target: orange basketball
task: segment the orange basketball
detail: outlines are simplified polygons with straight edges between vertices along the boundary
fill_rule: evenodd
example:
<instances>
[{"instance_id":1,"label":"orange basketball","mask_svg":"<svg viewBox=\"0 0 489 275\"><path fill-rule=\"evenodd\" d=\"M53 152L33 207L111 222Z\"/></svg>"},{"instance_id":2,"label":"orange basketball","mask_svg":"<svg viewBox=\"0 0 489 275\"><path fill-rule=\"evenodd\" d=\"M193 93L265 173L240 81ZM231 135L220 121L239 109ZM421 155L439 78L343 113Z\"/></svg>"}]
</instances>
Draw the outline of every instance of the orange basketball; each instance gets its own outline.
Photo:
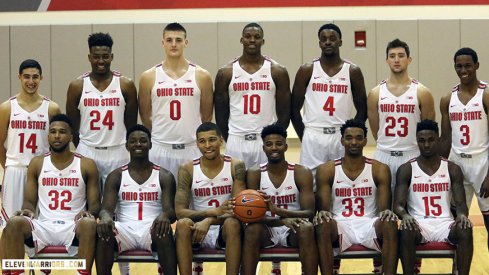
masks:
<instances>
[{"instance_id":1,"label":"orange basketball","mask_svg":"<svg viewBox=\"0 0 489 275\"><path fill-rule=\"evenodd\" d=\"M235 203L234 213L237 219L238 219L242 222L249 223L257 222L261 220L264 216L267 210L267 205L260 193L255 190L248 189L242 191L236 196Z\"/></svg>"}]
</instances>

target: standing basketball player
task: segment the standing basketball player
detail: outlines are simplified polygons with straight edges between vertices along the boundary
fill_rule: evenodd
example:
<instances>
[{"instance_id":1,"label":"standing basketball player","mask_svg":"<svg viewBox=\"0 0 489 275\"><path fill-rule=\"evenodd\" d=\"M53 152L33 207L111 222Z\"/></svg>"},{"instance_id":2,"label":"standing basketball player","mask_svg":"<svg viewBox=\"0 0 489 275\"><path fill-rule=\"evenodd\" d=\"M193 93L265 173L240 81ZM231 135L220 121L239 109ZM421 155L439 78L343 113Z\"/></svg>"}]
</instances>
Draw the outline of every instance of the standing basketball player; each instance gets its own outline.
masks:
<instances>
[{"instance_id":1,"label":"standing basketball player","mask_svg":"<svg viewBox=\"0 0 489 275\"><path fill-rule=\"evenodd\" d=\"M171 23L164 28L162 43L165 54L165 60L144 72L140 77L139 90L139 101L141 121L152 133L153 146L150 152L150 160L155 163L167 169L176 176L180 164L199 156L199 152L195 144L195 131L202 122L211 121L213 105L213 88L211 76L206 70L192 63L185 58L184 51L188 44L187 33L184 27L178 23Z\"/></svg>"},{"instance_id":2,"label":"standing basketball player","mask_svg":"<svg viewBox=\"0 0 489 275\"><path fill-rule=\"evenodd\" d=\"M66 115L58 114L53 117L49 125L48 139L51 152L44 155L33 158L29 165L23 205L21 211L17 211L15 216L10 219L2 235L2 245L1 250L5 259L24 259L24 243L28 248L27 252L31 257L47 246L65 246L69 255L78 255L78 259L86 259L86 270L78 270L78 274L90 274L94 258L95 250L96 224L95 217L100 209L100 199L97 167L93 160L81 156L70 151L70 143L73 139L71 122ZM24 271L17 271L11 270L10 274L23 274ZM39 214L34 218L38 208Z\"/></svg>"},{"instance_id":3,"label":"standing basketball player","mask_svg":"<svg viewBox=\"0 0 489 275\"><path fill-rule=\"evenodd\" d=\"M220 148L223 142L222 134L216 124L207 122L199 126L196 133L197 139L197 144L202 156L184 164L179 168L178 185L175 198L175 208L178 219L176 233L177 256L180 275L191 275L192 250L205 247L226 249L226 275L238 274L241 260L241 223L233 217L234 196L245 188L245 182L246 170L243 161L220 154Z\"/></svg>"},{"instance_id":4,"label":"standing basketball player","mask_svg":"<svg viewBox=\"0 0 489 275\"><path fill-rule=\"evenodd\" d=\"M397 168L409 160L419 155L419 151L416 142L416 124L420 121L426 119L435 120L434 101L429 89L408 75L408 67L412 60L409 47L406 42L396 39L388 43L386 50L386 62L390 69L390 75L388 79L383 81L369 92L367 103L368 105L368 117L373 136L377 143L377 146L374 158L379 161L389 166L391 173L391 190L394 190Z\"/></svg>"},{"instance_id":5,"label":"standing basketball player","mask_svg":"<svg viewBox=\"0 0 489 275\"><path fill-rule=\"evenodd\" d=\"M441 99L440 108L442 116L442 121L441 125L443 145L441 149L442 155L446 157L450 153L450 160L461 167L464 177L464 186L466 197L466 202L469 208L475 193L478 200L479 207L482 213L487 232L489 232L489 192L488 155L489 139L487 110L489 106L489 94L487 90L487 84L478 80L476 72L479 66L477 53L473 49L467 48L461 48L454 55L455 70L461 83L454 87L451 93Z\"/></svg>"},{"instance_id":6,"label":"standing basketball player","mask_svg":"<svg viewBox=\"0 0 489 275\"><path fill-rule=\"evenodd\" d=\"M74 141L78 153L96 161L100 174L100 182L102 189L108 174L129 161L129 156L124 147L126 129L137 123L137 93L133 81L123 76L119 72L111 70L111 63L113 59L112 47L113 41L110 35L105 33L94 33L89 36L88 41L89 50L88 59L91 65L91 71L84 74L71 82L68 89L66 106L67 114L72 120L74 125Z\"/></svg>"},{"instance_id":7,"label":"standing basketball player","mask_svg":"<svg viewBox=\"0 0 489 275\"><path fill-rule=\"evenodd\" d=\"M263 29L258 23L249 23L243 29L240 41L243 46L242 55L220 69L215 77L215 103L216 121L226 141L226 154L243 160L248 168L268 161L262 149L262 140L258 137L263 127L275 122L287 129L290 119L290 81L287 69L261 53L261 49L265 42Z\"/></svg>"},{"instance_id":8,"label":"standing basketball player","mask_svg":"<svg viewBox=\"0 0 489 275\"><path fill-rule=\"evenodd\" d=\"M60 112L58 105L45 97L39 94L38 90L42 79L42 69L40 65L36 60L29 59L22 62L19 67L20 92L17 95L4 102L0 106L0 164L4 170L3 187L0 221L0 229L4 226L12 214L21 209L22 203L22 197L27 174L27 167L32 158L36 156L41 155L49 151L48 134L49 119Z\"/></svg>"},{"instance_id":9,"label":"standing basketball player","mask_svg":"<svg viewBox=\"0 0 489 275\"><path fill-rule=\"evenodd\" d=\"M438 152L439 134L437 122L429 120L424 120L417 124L416 136L419 149L421 154L399 168L394 203L394 211L402 218L400 240L400 255L403 268L403 274L407 275L414 274L415 245L420 243L431 242L449 242L457 245L456 257L458 274L462 275L469 274L473 251L472 225L468 218L468 212L463 185L463 175L459 166L439 156ZM456 207L456 218L454 219L450 208L452 200Z\"/></svg>"},{"instance_id":10,"label":"standing basketball player","mask_svg":"<svg viewBox=\"0 0 489 275\"><path fill-rule=\"evenodd\" d=\"M270 209L265 219L257 223L251 223L246 226L243 248L243 257L242 274L255 274L258 261L260 247L273 247L279 245L287 247L299 247L299 255L302 265L303 274L317 274L318 258L313 224L308 220L314 216L315 209L312 172L304 166L291 164L284 159L288 146L286 142L287 132L283 127L277 124L273 124L263 128L261 135L263 142L263 149L269 161L258 167L247 170L247 188L262 191Z\"/></svg>"},{"instance_id":11,"label":"standing basketball player","mask_svg":"<svg viewBox=\"0 0 489 275\"><path fill-rule=\"evenodd\" d=\"M341 136L341 142L345 149L345 153L342 158L320 165L317 170L316 180L317 188L316 197L320 208L315 220L317 226L316 235L318 245L321 274L333 274L333 244L338 243L340 254L354 244L360 244L368 248L382 252L383 274L396 274L397 266L397 216L389 209L391 205L390 175L388 166L377 161L369 159L363 156L363 149L367 142L366 136L367 130L363 121L357 120L349 120L340 128Z\"/></svg>"},{"instance_id":12,"label":"standing basketball player","mask_svg":"<svg viewBox=\"0 0 489 275\"><path fill-rule=\"evenodd\" d=\"M126 165L113 171L108 177L104 194L102 208L100 215L100 222L97 227L99 239L97 243L97 274L110 274L114 258L114 248L118 247L118 253L132 249L157 250L159 263L163 270L164 274L177 274L175 245L171 225L175 220L174 202L175 188L176 184L173 176L169 171L154 164L149 160L149 151L151 147L151 135L148 129L141 125L135 125L128 130L126 147L130 154L130 162ZM115 208L118 220L114 222L112 218Z\"/></svg>"},{"instance_id":13,"label":"standing basketball player","mask_svg":"<svg viewBox=\"0 0 489 275\"><path fill-rule=\"evenodd\" d=\"M363 75L359 67L345 60L340 57L340 48L342 44L342 34L340 28L333 24L325 24L318 30L319 46L322 52L320 58L301 66L296 75L292 95L291 119L294 127L302 143L301 150L300 163L315 172L317 166L329 160L340 158L343 154L343 148L340 144L340 137L339 128L350 116L351 109L356 108L355 118L363 121L367 119L366 93ZM304 118L301 114L301 109L304 105Z\"/></svg>"}]
</instances>

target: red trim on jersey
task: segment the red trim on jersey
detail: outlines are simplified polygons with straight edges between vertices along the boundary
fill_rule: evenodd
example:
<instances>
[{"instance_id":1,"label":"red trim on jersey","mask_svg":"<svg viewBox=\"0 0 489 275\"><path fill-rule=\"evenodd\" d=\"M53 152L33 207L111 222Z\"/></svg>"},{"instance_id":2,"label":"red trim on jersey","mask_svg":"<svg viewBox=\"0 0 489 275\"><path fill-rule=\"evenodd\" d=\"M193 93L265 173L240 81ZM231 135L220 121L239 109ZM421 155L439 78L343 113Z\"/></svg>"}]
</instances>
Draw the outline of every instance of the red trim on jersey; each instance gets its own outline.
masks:
<instances>
[{"instance_id":1,"label":"red trim on jersey","mask_svg":"<svg viewBox=\"0 0 489 275\"><path fill-rule=\"evenodd\" d=\"M50 99L46 96L43 96L43 100L48 101L49 103Z\"/></svg>"},{"instance_id":2,"label":"red trim on jersey","mask_svg":"<svg viewBox=\"0 0 489 275\"><path fill-rule=\"evenodd\" d=\"M335 166L341 165L342 163L342 159L341 158L339 159L334 160Z\"/></svg>"},{"instance_id":3,"label":"red trim on jersey","mask_svg":"<svg viewBox=\"0 0 489 275\"><path fill-rule=\"evenodd\" d=\"M114 70L113 72L112 70L112 74L115 76L120 77L122 74L118 71Z\"/></svg>"},{"instance_id":4,"label":"red trim on jersey","mask_svg":"<svg viewBox=\"0 0 489 275\"><path fill-rule=\"evenodd\" d=\"M84 73L80 76L78 77L81 78L85 78L90 76L90 72L86 72Z\"/></svg>"},{"instance_id":5,"label":"red trim on jersey","mask_svg":"<svg viewBox=\"0 0 489 275\"><path fill-rule=\"evenodd\" d=\"M481 82L479 85L479 89L484 89L488 86L486 84Z\"/></svg>"},{"instance_id":6,"label":"red trim on jersey","mask_svg":"<svg viewBox=\"0 0 489 275\"><path fill-rule=\"evenodd\" d=\"M419 81L415 79L412 79L412 83L417 84L419 83Z\"/></svg>"},{"instance_id":7,"label":"red trim on jersey","mask_svg":"<svg viewBox=\"0 0 489 275\"><path fill-rule=\"evenodd\" d=\"M189 62L189 66L197 67L196 66L196 64L192 62Z\"/></svg>"},{"instance_id":8,"label":"red trim on jersey","mask_svg":"<svg viewBox=\"0 0 489 275\"><path fill-rule=\"evenodd\" d=\"M449 162L448 161L448 159L444 157L440 156L441 160Z\"/></svg>"},{"instance_id":9,"label":"red trim on jersey","mask_svg":"<svg viewBox=\"0 0 489 275\"><path fill-rule=\"evenodd\" d=\"M80 154L75 152L74 155L74 156L79 158L84 157Z\"/></svg>"},{"instance_id":10,"label":"red trim on jersey","mask_svg":"<svg viewBox=\"0 0 489 275\"><path fill-rule=\"evenodd\" d=\"M200 158L195 159L193 161L193 165L196 166L194 165L199 165L200 163Z\"/></svg>"},{"instance_id":11,"label":"red trim on jersey","mask_svg":"<svg viewBox=\"0 0 489 275\"><path fill-rule=\"evenodd\" d=\"M127 164L121 167L122 171L128 170L128 165Z\"/></svg>"},{"instance_id":12,"label":"red trim on jersey","mask_svg":"<svg viewBox=\"0 0 489 275\"><path fill-rule=\"evenodd\" d=\"M261 173L262 172L268 171L267 170L267 163L260 166Z\"/></svg>"},{"instance_id":13,"label":"red trim on jersey","mask_svg":"<svg viewBox=\"0 0 489 275\"><path fill-rule=\"evenodd\" d=\"M387 80L383 80L378 84L381 85L388 83L387 82Z\"/></svg>"},{"instance_id":14,"label":"red trim on jersey","mask_svg":"<svg viewBox=\"0 0 489 275\"><path fill-rule=\"evenodd\" d=\"M9 100L13 100L17 97L15 96L13 96L9 98Z\"/></svg>"},{"instance_id":15,"label":"red trim on jersey","mask_svg":"<svg viewBox=\"0 0 489 275\"><path fill-rule=\"evenodd\" d=\"M378 238L374 238L374 242L376 246L378 249L379 250L381 251L382 249L380 244Z\"/></svg>"},{"instance_id":16,"label":"red trim on jersey","mask_svg":"<svg viewBox=\"0 0 489 275\"><path fill-rule=\"evenodd\" d=\"M231 162L232 161L232 157L228 156L229 155L224 155L223 158L225 162Z\"/></svg>"},{"instance_id":17,"label":"red trim on jersey","mask_svg":"<svg viewBox=\"0 0 489 275\"><path fill-rule=\"evenodd\" d=\"M320 57L319 57L315 59L314 58L312 62L315 62L320 61Z\"/></svg>"},{"instance_id":18,"label":"red trim on jersey","mask_svg":"<svg viewBox=\"0 0 489 275\"><path fill-rule=\"evenodd\" d=\"M287 169L290 170L294 170L295 168L295 164L288 164L288 165Z\"/></svg>"},{"instance_id":19,"label":"red trim on jersey","mask_svg":"<svg viewBox=\"0 0 489 275\"><path fill-rule=\"evenodd\" d=\"M230 62L230 63L234 63L238 61L239 61L239 57L237 57L233 58Z\"/></svg>"},{"instance_id":20,"label":"red trim on jersey","mask_svg":"<svg viewBox=\"0 0 489 275\"><path fill-rule=\"evenodd\" d=\"M350 61L345 59L344 62L345 63L347 63L351 65L354 64L354 63Z\"/></svg>"},{"instance_id":21,"label":"red trim on jersey","mask_svg":"<svg viewBox=\"0 0 489 275\"><path fill-rule=\"evenodd\" d=\"M451 91L453 92L451 93L456 92L459 90L459 84L458 84L454 86Z\"/></svg>"},{"instance_id":22,"label":"red trim on jersey","mask_svg":"<svg viewBox=\"0 0 489 275\"><path fill-rule=\"evenodd\" d=\"M411 159L407 162L411 162L410 163L416 162L416 157Z\"/></svg>"},{"instance_id":23,"label":"red trim on jersey","mask_svg":"<svg viewBox=\"0 0 489 275\"><path fill-rule=\"evenodd\" d=\"M365 163L372 164L373 160L372 162L372 159L365 157Z\"/></svg>"},{"instance_id":24,"label":"red trim on jersey","mask_svg":"<svg viewBox=\"0 0 489 275\"><path fill-rule=\"evenodd\" d=\"M162 67L162 64L160 63L156 65L155 64L155 68L160 67Z\"/></svg>"},{"instance_id":25,"label":"red trim on jersey","mask_svg":"<svg viewBox=\"0 0 489 275\"><path fill-rule=\"evenodd\" d=\"M51 154L51 152L46 152L46 154L45 152L43 156L46 157L50 156Z\"/></svg>"},{"instance_id":26,"label":"red trim on jersey","mask_svg":"<svg viewBox=\"0 0 489 275\"><path fill-rule=\"evenodd\" d=\"M6 212L3 207L3 204L2 207L1 214L5 222L5 226L7 222L8 222L9 218ZM2 201L3 203L3 199L2 197Z\"/></svg>"},{"instance_id":27,"label":"red trim on jersey","mask_svg":"<svg viewBox=\"0 0 489 275\"><path fill-rule=\"evenodd\" d=\"M155 164L153 164L153 169L159 171L161 167Z\"/></svg>"}]
</instances>

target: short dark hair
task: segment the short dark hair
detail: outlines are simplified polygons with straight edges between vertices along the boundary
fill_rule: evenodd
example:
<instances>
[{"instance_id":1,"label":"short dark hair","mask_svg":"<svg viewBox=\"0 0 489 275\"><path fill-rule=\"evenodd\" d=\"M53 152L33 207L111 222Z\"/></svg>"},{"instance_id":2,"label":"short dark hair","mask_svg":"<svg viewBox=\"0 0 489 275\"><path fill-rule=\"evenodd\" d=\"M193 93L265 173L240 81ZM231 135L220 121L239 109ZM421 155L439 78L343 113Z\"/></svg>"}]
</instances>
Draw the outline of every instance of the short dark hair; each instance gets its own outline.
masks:
<instances>
[{"instance_id":1,"label":"short dark hair","mask_svg":"<svg viewBox=\"0 0 489 275\"><path fill-rule=\"evenodd\" d=\"M129 128L126 133L126 143L129 139L130 134L136 131L141 131L147 134L150 141L151 141L151 133L148 128L140 124L136 124Z\"/></svg>"},{"instance_id":2,"label":"short dark hair","mask_svg":"<svg viewBox=\"0 0 489 275\"><path fill-rule=\"evenodd\" d=\"M105 46L111 49L112 49L113 44L113 40L109 33L105 33L100 32L96 33L93 33L89 35L88 39L88 43L89 49L96 46Z\"/></svg>"},{"instance_id":3,"label":"short dark hair","mask_svg":"<svg viewBox=\"0 0 489 275\"><path fill-rule=\"evenodd\" d=\"M434 131L437 135L439 134L439 130L438 123L432 120L426 119L422 121L417 123L416 132L417 133L424 130L429 130Z\"/></svg>"},{"instance_id":4,"label":"short dark hair","mask_svg":"<svg viewBox=\"0 0 489 275\"><path fill-rule=\"evenodd\" d=\"M408 58L410 55L410 49L407 43L397 38L388 43L386 49L386 58L388 58L388 53L390 49L397 48L404 48L407 56Z\"/></svg>"},{"instance_id":5,"label":"short dark hair","mask_svg":"<svg viewBox=\"0 0 489 275\"><path fill-rule=\"evenodd\" d=\"M179 31L184 32L186 38L187 34L187 32L186 30L180 23L174 22L175 23L171 23L167 24L163 30L163 35L168 31Z\"/></svg>"},{"instance_id":6,"label":"short dark hair","mask_svg":"<svg viewBox=\"0 0 489 275\"><path fill-rule=\"evenodd\" d=\"M338 34L340 39L342 38L342 34L340 28L336 25L332 23L328 23L321 26L318 31L318 38L320 37L320 33L324 30L328 29L336 31Z\"/></svg>"},{"instance_id":7,"label":"short dark hair","mask_svg":"<svg viewBox=\"0 0 489 275\"><path fill-rule=\"evenodd\" d=\"M474 63L477 63L478 61L478 57L477 53L473 49L466 47L465 47L458 50L457 51L454 56L454 63L456 62L456 58L459 56L463 55L467 55L471 56Z\"/></svg>"},{"instance_id":8,"label":"short dark hair","mask_svg":"<svg viewBox=\"0 0 489 275\"><path fill-rule=\"evenodd\" d=\"M19 75L21 75L22 74L24 69L31 68L35 68L39 70L39 74L42 75L42 70L41 66L38 61L37 61L33 59L27 59L22 62L19 67Z\"/></svg>"},{"instance_id":9,"label":"short dark hair","mask_svg":"<svg viewBox=\"0 0 489 275\"><path fill-rule=\"evenodd\" d=\"M266 136L270 135L275 134L282 136L283 138L287 138L287 132L285 128L279 124L277 123L276 123L266 126L262 129L261 136L262 140L264 140Z\"/></svg>"},{"instance_id":10,"label":"short dark hair","mask_svg":"<svg viewBox=\"0 0 489 275\"><path fill-rule=\"evenodd\" d=\"M220 129L215 123L209 122L204 122L198 127L196 131L196 135L201 132L205 132L214 130L218 136L222 136L222 133Z\"/></svg>"},{"instance_id":11,"label":"short dark hair","mask_svg":"<svg viewBox=\"0 0 489 275\"><path fill-rule=\"evenodd\" d=\"M246 24L242 30L242 34L244 33L245 29L250 28L258 28L262 33L262 35L264 35L264 31L260 24L256 23L257 22L254 22Z\"/></svg>"},{"instance_id":12,"label":"short dark hair","mask_svg":"<svg viewBox=\"0 0 489 275\"><path fill-rule=\"evenodd\" d=\"M341 132L341 136L344 137L344 134L347 128L360 128L362 129L364 133L364 137L368 136L367 135L368 130L365 124L366 123L361 120L357 119L349 119L341 126L340 131Z\"/></svg>"},{"instance_id":13,"label":"short dark hair","mask_svg":"<svg viewBox=\"0 0 489 275\"><path fill-rule=\"evenodd\" d=\"M69 126L71 131L73 129L73 125L71 119L65 114L56 114L51 118L50 123L51 124L58 121L67 123Z\"/></svg>"}]
</instances>

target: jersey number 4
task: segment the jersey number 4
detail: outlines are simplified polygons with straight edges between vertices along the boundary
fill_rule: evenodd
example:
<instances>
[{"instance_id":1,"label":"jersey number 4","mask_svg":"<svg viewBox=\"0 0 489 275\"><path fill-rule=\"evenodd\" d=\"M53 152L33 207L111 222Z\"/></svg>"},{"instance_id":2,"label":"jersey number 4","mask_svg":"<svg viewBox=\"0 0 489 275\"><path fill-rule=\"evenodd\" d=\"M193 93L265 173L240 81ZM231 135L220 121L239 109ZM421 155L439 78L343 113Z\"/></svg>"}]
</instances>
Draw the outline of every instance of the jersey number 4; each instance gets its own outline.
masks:
<instances>
[{"instance_id":1,"label":"jersey number 4","mask_svg":"<svg viewBox=\"0 0 489 275\"><path fill-rule=\"evenodd\" d=\"M50 210L55 210L59 209L64 210L71 210L71 207L66 205L72 200L72 195L71 191L65 190L64 190L60 192L57 190L52 190L48 192L48 193L49 198L50 196L51 202L48 206Z\"/></svg>"},{"instance_id":2,"label":"jersey number 4","mask_svg":"<svg viewBox=\"0 0 489 275\"><path fill-rule=\"evenodd\" d=\"M24 153L24 148L29 149L31 150L32 154L36 153L37 148L38 148L36 144L36 134L32 134L27 138L27 142L24 133L19 133L20 143L19 153Z\"/></svg>"},{"instance_id":3,"label":"jersey number 4","mask_svg":"<svg viewBox=\"0 0 489 275\"><path fill-rule=\"evenodd\" d=\"M333 116L335 111L334 104L334 97L330 96L331 97L328 97L324 105L323 106L323 110L329 113L329 116Z\"/></svg>"},{"instance_id":4,"label":"jersey number 4","mask_svg":"<svg viewBox=\"0 0 489 275\"><path fill-rule=\"evenodd\" d=\"M97 110L93 110L90 112L90 116L92 119L90 122L90 130L100 130L101 128L99 122L101 119L101 113ZM101 124L109 128L107 129L111 131L114 125L113 118L113 112L112 110L108 110L104 117Z\"/></svg>"}]
</instances>

